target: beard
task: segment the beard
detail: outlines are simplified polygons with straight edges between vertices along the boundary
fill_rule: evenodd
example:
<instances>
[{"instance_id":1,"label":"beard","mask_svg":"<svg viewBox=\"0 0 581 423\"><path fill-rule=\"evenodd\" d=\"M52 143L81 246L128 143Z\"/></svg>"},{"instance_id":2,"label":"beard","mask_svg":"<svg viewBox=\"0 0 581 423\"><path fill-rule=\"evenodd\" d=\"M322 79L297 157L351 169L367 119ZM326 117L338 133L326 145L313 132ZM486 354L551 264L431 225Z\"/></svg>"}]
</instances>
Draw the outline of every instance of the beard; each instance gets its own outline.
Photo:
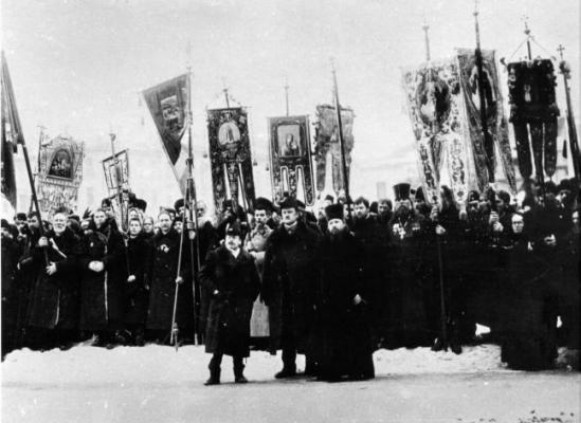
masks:
<instances>
[{"instance_id":1,"label":"beard","mask_svg":"<svg viewBox=\"0 0 581 423\"><path fill-rule=\"evenodd\" d=\"M411 211L406 207L400 207L395 210L394 214L394 218L401 221L407 220L411 215Z\"/></svg>"}]
</instances>

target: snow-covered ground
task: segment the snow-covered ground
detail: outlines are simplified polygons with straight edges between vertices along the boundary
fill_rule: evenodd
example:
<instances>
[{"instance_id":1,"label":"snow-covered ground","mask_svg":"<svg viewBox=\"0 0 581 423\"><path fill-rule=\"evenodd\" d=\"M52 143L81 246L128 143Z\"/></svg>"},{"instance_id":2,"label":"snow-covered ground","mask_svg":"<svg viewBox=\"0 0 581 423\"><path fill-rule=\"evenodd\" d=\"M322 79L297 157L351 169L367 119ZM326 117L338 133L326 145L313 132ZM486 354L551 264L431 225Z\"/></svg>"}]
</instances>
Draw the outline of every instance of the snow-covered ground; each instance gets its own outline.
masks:
<instances>
[{"instance_id":1,"label":"snow-covered ground","mask_svg":"<svg viewBox=\"0 0 581 423\"><path fill-rule=\"evenodd\" d=\"M327 384L300 378L282 381L273 380L273 374L280 369L280 358L264 352L252 352L245 373L252 383L244 386L233 384L231 359L225 357L222 367L222 386L202 386L208 376L207 365L209 358L202 347L186 346L176 351L169 347L150 345L142 348L120 347L110 350L80 345L68 351L54 350L42 353L23 350L10 353L2 364L2 422L304 422L529 422L542 421L579 422L581 411L581 375L561 371L533 373L510 371L501 366L499 347L491 345L467 347L459 357L450 352L435 353L427 349L379 351L374 354L377 378L370 381ZM300 356L299 367L305 366Z\"/></svg>"}]
</instances>

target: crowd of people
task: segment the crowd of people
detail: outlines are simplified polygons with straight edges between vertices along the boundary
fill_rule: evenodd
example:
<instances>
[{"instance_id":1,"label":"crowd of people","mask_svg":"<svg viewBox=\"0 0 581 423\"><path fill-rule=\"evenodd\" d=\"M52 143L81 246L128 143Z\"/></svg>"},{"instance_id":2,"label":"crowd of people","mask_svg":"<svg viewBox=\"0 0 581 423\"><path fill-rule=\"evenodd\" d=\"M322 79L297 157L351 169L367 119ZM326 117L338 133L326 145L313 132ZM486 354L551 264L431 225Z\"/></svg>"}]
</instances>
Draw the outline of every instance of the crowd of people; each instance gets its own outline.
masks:
<instances>
[{"instance_id":1,"label":"crowd of people","mask_svg":"<svg viewBox=\"0 0 581 423\"><path fill-rule=\"evenodd\" d=\"M119 228L109 200L105 199L99 209L80 217L63 208L55 213L50 222L39 222L36 212L16 214L14 223L2 219L2 354L24 347L36 350L67 349L81 342L112 349L116 346L202 342L211 355L209 385L219 384L222 355L232 355L236 383L247 382L242 369L251 349L282 350L282 368L276 379L297 376L296 355L306 354L305 375L328 381L368 379L374 377L372 354L377 349L429 347L436 351L449 348L460 355L462 346L476 341L476 323L490 327L489 341L502 345L502 360L514 369L544 369L552 367L559 345L579 350L579 186L575 180L564 180L558 185L529 183L522 198L491 188L482 193L470 191L466 204L457 204L449 188L442 186L439 198L427 200L422 191L401 183L394 187L394 201L326 197L315 212L289 196L276 205L264 198L255 199L252 210L244 210L234 202L226 201L216 220L209 218L201 200L190 213L182 199L159 213L155 220L146 214L146 202L132 197L125 232Z\"/></svg>"}]
</instances>

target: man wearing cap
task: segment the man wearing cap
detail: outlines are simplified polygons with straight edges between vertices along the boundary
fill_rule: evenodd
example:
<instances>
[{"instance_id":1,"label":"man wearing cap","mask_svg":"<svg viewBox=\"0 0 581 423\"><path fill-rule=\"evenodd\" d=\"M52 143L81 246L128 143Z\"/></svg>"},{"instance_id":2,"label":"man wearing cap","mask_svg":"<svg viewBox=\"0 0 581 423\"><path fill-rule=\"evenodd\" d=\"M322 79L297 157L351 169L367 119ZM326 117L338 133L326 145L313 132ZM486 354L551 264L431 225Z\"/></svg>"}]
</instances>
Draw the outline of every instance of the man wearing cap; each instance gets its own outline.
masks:
<instances>
[{"instance_id":1,"label":"man wearing cap","mask_svg":"<svg viewBox=\"0 0 581 423\"><path fill-rule=\"evenodd\" d=\"M269 308L270 346L272 353L282 348L283 369L275 375L276 379L296 376L296 353L306 353L308 339L314 312L314 289L317 277L316 253L320 236L299 219L298 205L296 199L288 198L280 204L282 216L282 225L273 232L268 239L266 247L264 275L261 296ZM314 372L313 365L308 355L306 373Z\"/></svg>"},{"instance_id":2,"label":"man wearing cap","mask_svg":"<svg viewBox=\"0 0 581 423\"><path fill-rule=\"evenodd\" d=\"M262 280L264 269L265 251L266 243L273 230L267 224L271 214L273 206L271 202L265 198L256 198L254 209L254 226L247 236L245 242L246 250L254 257L258 272ZM250 329L250 334L252 338L264 338L269 336L268 319L268 309L264 303L258 299L255 303L253 307Z\"/></svg>"},{"instance_id":3,"label":"man wearing cap","mask_svg":"<svg viewBox=\"0 0 581 423\"><path fill-rule=\"evenodd\" d=\"M220 383L220 365L224 354L233 356L235 383L246 383L247 379L243 375L244 366L243 359L249 356L249 326L252 309L252 305L258 294L260 287L260 283L253 257L242 248L242 235L239 223L231 223L226 228L224 244L209 253L200 273L201 282L211 294L209 313L206 331L206 352L214 354L209 364L210 376L205 385L215 385Z\"/></svg>"},{"instance_id":4,"label":"man wearing cap","mask_svg":"<svg viewBox=\"0 0 581 423\"><path fill-rule=\"evenodd\" d=\"M318 258L320 273L317 285L317 311L316 328L313 334L313 357L318 363L317 377L326 381L339 381L345 378L352 380L361 380L374 378L374 369L372 357L373 348L367 313L368 303L372 292L369 288L369 281L364 273L365 257L365 250L363 245L346 227L343 214L343 207L339 204L329 206L325 209L328 222L328 230L321 241Z\"/></svg>"}]
</instances>

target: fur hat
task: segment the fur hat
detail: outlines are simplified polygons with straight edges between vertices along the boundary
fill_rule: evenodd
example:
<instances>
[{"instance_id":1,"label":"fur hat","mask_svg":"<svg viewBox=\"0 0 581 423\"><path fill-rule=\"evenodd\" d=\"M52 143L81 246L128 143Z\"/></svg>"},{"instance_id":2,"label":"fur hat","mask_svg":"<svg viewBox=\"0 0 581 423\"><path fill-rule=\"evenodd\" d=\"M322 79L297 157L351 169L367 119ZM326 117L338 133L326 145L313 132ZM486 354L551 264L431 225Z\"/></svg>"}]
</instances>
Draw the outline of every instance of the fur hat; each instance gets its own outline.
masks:
<instances>
[{"instance_id":1,"label":"fur hat","mask_svg":"<svg viewBox=\"0 0 581 423\"><path fill-rule=\"evenodd\" d=\"M400 183L395 185L394 184L393 190L394 189L395 200L400 201L409 199L411 187L409 183Z\"/></svg>"},{"instance_id":2,"label":"fur hat","mask_svg":"<svg viewBox=\"0 0 581 423\"><path fill-rule=\"evenodd\" d=\"M260 197L255 200L254 205L254 209L257 210L264 210L268 213L271 213L273 210L273 203L269 200L263 197Z\"/></svg>"},{"instance_id":3,"label":"fur hat","mask_svg":"<svg viewBox=\"0 0 581 423\"><path fill-rule=\"evenodd\" d=\"M340 204L331 204L325 208L325 214L327 218L328 222L334 219L337 219L344 220L344 215L343 206Z\"/></svg>"},{"instance_id":4,"label":"fur hat","mask_svg":"<svg viewBox=\"0 0 581 423\"><path fill-rule=\"evenodd\" d=\"M291 197L286 197L279 205L280 210L285 209L293 208L298 211L300 207L299 202L295 199Z\"/></svg>"}]
</instances>

